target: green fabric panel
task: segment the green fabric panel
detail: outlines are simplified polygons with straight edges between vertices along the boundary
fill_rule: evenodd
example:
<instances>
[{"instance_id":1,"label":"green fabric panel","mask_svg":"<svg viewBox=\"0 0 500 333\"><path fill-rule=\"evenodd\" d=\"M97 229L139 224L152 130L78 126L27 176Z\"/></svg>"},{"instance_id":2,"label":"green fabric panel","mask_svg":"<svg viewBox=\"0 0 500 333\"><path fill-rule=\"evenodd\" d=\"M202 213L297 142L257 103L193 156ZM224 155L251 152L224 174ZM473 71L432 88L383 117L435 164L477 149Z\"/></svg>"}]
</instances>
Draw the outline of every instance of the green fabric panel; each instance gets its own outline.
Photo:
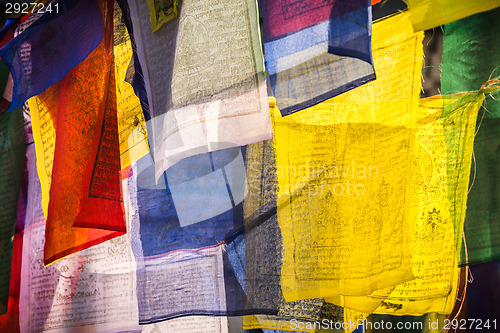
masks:
<instances>
[{"instance_id":1,"label":"green fabric panel","mask_svg":"<svg viewBox=\"0 0 500 333\"><path fill-rule=\"evenodd\" d=\"M2 95L4 91L8 81L9 73L10 75L9 69L0 58L0 96Z\"/></svg>"},{"instance_id":2,"label":"green fabric panel","mask_svg":"<svg viewBox=\"0 0 500 333\"><path fill-rule=\"evenodd\" d=\"M464 228L467 251L466 256L464 243L462 243L461 266L500 260L500 100L496 101L487 95L485 101L486 112L480 111L478 117L477 123L480 127L474 142L475 163L472 163L470 184L473 185L468 197L465 224ZM500 8L476 15L445 25L441 85L443 95L463 91L478 90L489 78L491 74L500 63L500 45L499 41L500 31ZM500 67L492 75L500 77ZM493 97L500 98L498 93Z\"/></svg>"},{"instance_id":3,"label":"green fabric panel","mask_svg":"<svg viewBox=\"0 0 500 333\"><path fill-rule=\"evenodd\" d=\"M8 113L0 114L0 314L7 312L13 245L13 239L15 230L18 202L21 181L23 172L25 156L25 134L22 108L18 108Z\"/></svg>"}]
</instances>

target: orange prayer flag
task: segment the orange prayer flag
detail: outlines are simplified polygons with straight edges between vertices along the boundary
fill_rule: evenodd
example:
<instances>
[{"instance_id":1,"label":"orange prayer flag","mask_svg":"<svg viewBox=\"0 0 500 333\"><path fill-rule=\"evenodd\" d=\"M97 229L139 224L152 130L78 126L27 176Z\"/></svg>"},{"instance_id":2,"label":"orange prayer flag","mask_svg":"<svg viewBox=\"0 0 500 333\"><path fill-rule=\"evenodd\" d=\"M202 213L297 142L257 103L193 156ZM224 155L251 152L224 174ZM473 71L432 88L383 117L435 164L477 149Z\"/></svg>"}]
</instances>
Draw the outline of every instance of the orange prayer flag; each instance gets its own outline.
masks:
<instances>
[{"instance_id":1,"label":"orange prayer flag","mask_svg":"<svg viewBox=\"0 0 500 333\"><path fill-rule=\"evenodd\" d=\"M52 86L39 96L54 122L56 136L48 207L44 261L46 265L65 256L125 233L126 228L120 178L120 161L118 136L113 45L113 0L99 1L104 23L104 35L100 44L84 61L77 65L58 83Z\"/></svg>"}]
</instances>

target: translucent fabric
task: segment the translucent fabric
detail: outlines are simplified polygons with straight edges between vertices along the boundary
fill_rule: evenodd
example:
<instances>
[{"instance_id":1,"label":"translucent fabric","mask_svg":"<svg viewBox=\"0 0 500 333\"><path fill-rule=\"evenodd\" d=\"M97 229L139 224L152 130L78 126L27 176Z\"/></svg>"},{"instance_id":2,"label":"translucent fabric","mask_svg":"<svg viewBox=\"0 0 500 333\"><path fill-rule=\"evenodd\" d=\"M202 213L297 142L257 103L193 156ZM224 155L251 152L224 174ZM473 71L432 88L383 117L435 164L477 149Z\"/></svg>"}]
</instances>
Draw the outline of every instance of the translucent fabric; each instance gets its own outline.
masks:
<instances>
[{"instance_id":1,"label":"translucent fabric","mask_svg":"<svg viewBox=\"0 0 500 333\"><path fill-rule=\"evenodd\" d=\"M458 266L467 195L476 117L484 98L483 93L467 93L447 96L432 97L421 101L421 106L415 113L417 124L415 150L415 168L412 175L412 198L409 216L411 233L410 248L412 255L412 265L415 279L399 285L382 303L375 313L419 316L428 313L450 314L454 308L457 295L457 286L460 270Z\"/></svg>"},{"instance_id":2,"label":"translucent fabric","mask_svg":"<svg viewBox=\"0 0 500 333\"><path fill-rule=\"evenodd\" d=\"M143 111L145 120L150 120L151 116L148 101L142 69L139 63L137 49L134 36L132 23L130 15L130 9L126 0L117 0L122 12L121 20L126 26L130 40L133 53L133 57L130 61L126 77L126 81L131 84L137 97L139 98Z\"/></svg>"},{"instance_id":3,"label":"translucent fabric","mask_svg":"<svg viewBox=\"0 0 500 333\"><path fill-rule=\"evenodd\" d=\"M149 15L151 26L151 32L158 30L163 24L177 17L178 7L178 0L146 0L150 11Z\"/></svg>"},{"instance_id":4,"label":"translucent fabric","mask_svg":"<svg viewBox=\"0 0 500 333\"><path fill-rule=\"evenodd\" d=\"M195 249L218 244L223 240L226 234L242 221L242 202L247 193L243 153L240 147L234 147L194 156L183 160L167 170L156 184L154 176L154 165L150 154L137 162L137 204L140 221L140 236L144 256L152 256L181 249Z\"/></svg>"},{"instance_id":5,"label":"translucent fabric","mask_svg":"<svg viewBox=\"0 0 500 333\"><path fill-rule=\"evenodd\" d=\"M43 253L46 223L42 209L42 193L36 170L34 145L30 145L27 152L29 177L28 186L28 204L23 244L19 319L21 332L64 332L68 331L117 332L140 332L141 328L138 324L138 314L135 281L135 265L131 251L130 237L125 235L70 255L49 266L45 266Z\"/></svg>"},{"instance_id":6,"label":"translucent fabric","mask_svg":"<svg viewBox=\"0 0 500 333\"><path fill-rule=\"evenodd\" d=\"M20 332L19 321L19 315L20 285L21 277L22 255L25 222L28 202L28 184L29 178L26 154L24 158L24 169L21 183L18 203L17 208L17 218L13 240L13 251L10 278L9 295L8 312L0 317L0 332L5 333L16 333ZM27 146L32 145L33 141L31 133L31 123L26 102L23 108L24 126Z\"/></svg>"},{"instance_id":7,"label":"translucent fabric","mask_svg":"<svg viewBox=\"0 0 500 333\"><path fill-rule=\"evenodd\" d=\"M464 231L465 239L462 246L461 265L471 265L493 261L500 260L500 203L497 199L500 195L500 189L497 185L500 181L500 174L498 168L500 162L497 151L500 145L498 134L500 130L500 101L488 97L484 103L485 108L479 115L477 132L474 144L474 161L472 165L466 216ZM500 23L498 19L500 8L491 11L475 15L446 25L445 29L441 84L442 92L448 94L464 91L471 91L476 90L491 77L500 76L497 68L500 63L500 48L497 42L498 35L500 31Z\"/></svg>"},{"instance_id":8,"label":"translucent fabric","mask_svg":"<svg viewBox=\"0 0 500 333\"><path fill-rule=\"evenodd\" d=\"M409 206L411 198L411 173L413 169L413 155L415 123L413 115L418 102L422 51L422 34L414 34L407 14L400 14L373 24L373 51L377 80L306 110L284 117L274 112L273 125L278 181L278 220L283 238L284 256L281 272L281 285L285 300L289 302L303 299L325 297L329 301L340 302L339 296L365 296L391 288L414 277L411 267ZM360 305L364 307L366 302L360 301Z\"/></svg>"},{"instance_id":9,"label":"translucent fabric","mask_svg":"<svg viewBox=\"0 0 500 333\"><path fill-rule=\"evenodd\" d=\"M101 44L81 63L76 66L58 83L52 86L38 97L38 102L30 110L35 114L33 118L33 129L39 162L37 165L44 193L48 193L50 187L50 199L45 195L47 206L47 221L45 250L45 265L69 254L123 234L126 230L119 173L120 167L113 44L113 2L112 0L100 3L105 26L105 32Z\"/></svg>"},{"instance_id":10,"label":"translucent fabric","mask_svg":"<svg viewBox=\"0 0 500 333\"><path fill-rule=\"evenodd\" d=\"M415 31L421 31L429 29L455 21L477 13L490 10L500 6L500 0L422 0L405 0L408 6L413 26Z\"/></svg>"},{"instance_id":11,"label":"translucent fabric","mask_svg":"<svg viewBox=\"0 0 500 333\"><path fill-rule=\"evenodd\" d=\"M255 0L237 0L227 1L223 4L218 1L185 0L179 7L178 18L166 23L152 35L148 8L145 1L134 0L129 2L133 31L139 62L142 69L151 119L148 135L153 152L157 179L171 166L184 158L220 149L222 145L239 146L271 138L271 130L262 55L258 28L257 11Z\"/></svg>"},{"instance_id":12,"label":"translucent fabric","mask_svg":"<svg viewBox=\"0 0 500 333\"><path fill-rule=\"evenodd\" d=\"M22 34L12 40L0 50L0 56L4 62L10 69L14 84L12 101L9 110L19 107L29 98L43 92L51 85L58 82L67 74L69 70L82 61L100 44L103 34L103 23L98 4L95 0L68 0L59 2L56 10L48 11ZM28 60L22 54L27 52L31 53Z\"/></svg>"},{"instance_id":13,"label":"translucent fabric","mask_svg":"<svg viewBox=\"0 0 500 333\"><path fill-rule=\"evenodd\" d=\"M133 248L138 267L137 276L140 324L157 323L177 317L203 315L213 316L266 314L271 317L254 318L253 327L278 327L273 325L279 321L285 323L296 316L301 320L309 321L324 318L340 320L343 310L321 300L310 300L289 305L284 302L279 283L281 260L281 238L276 218L275 197L276 179L272 191L265 194L260 191L270 180L258 173L263 162L274 163L271 142L267 141L266 150L262 150L262 144L254 144L243 148L235 147L199 155L186 159L170 168L156 185L154 178L153 163L145 157L134 165L133 176L129 178L130 200L126 205L130 207L132 226ZM271 209L271 213L257 205L265 203L266 199L270 200L265 207ZM225 206L229 207L228 211L217 212ZM255 229L255 222L262 223ZM267 326L261 326L262 319Z\"/></svg>"},{"instance_id":14,"label":"translucent fabric","mask_svg":"<svg viewBox=\"0 0 500 333\"><path fill-rule=\"evenodd\" d=\"M139 99L134 93L133 87L127 80L127 75L133 52L129 35L125 25L121 20L122 14L118 6L115 3L114 14L114 33L113 31L115 65L118 129L120 148L120 162L122 169L130 166L132 162L137 160L147 154L149 150L145 120L143 111Z\"/></svg>"},{"instance_id":15,"label":"translucent fabric","mask_svg":"<svg viewBox=\"0 0 500 333\"><path fill-rule=\"evenodd\" d=\"M0 114L0 196L2 204L2 208L0 212L0 314L6 313L8 309L9 297L9 288L10 284L14 237L16 228L16 221L19 197L24 167L25 143L25 135L22 108L18 108L9 113Z\"/></svg>"},{"instance_id":16,"label":"translucent fabric","mask_svg":"<svg viewBox=\"0 0 500 333\"><path fill-rule=\"evenodd\" d=\"M187 317L182 317L146 325L143 326L142 333L167 333L171 332L206 333L229 333L228 321L228 317L200 316L191 316Z\"/></svg>"},{"instance_id":17,"label":"translucent fabric","mask_svg":"<svg viewBox=\"0 0 500 333\"><path fill-rule=\"evenodd\" d=\"M247 179L249 186L249 193L244 202L244 212L245 216L243 227L235 230L226 237L228 255L239 282L246 294L249 303L255 305L259 304L276 307L277 313L273 315L259 315L243 317L243 326L246 330L260 328L278 330L297 330L300 326L302 331L312 332L316 331L307 328L317 322L327 321L336 323L343 321L343 308L328 303L323 299L310 299L293 302L286 302L281 291L280 281L281 269L283 258L283 242L277 219L277 206L276 196L277 182L275 157L271 140L248 146L246 152Z\"/></svg>"},{"instance_id":18,"label":"translucent fabric","mask_svg":"<svg viewBox=\"0 0 500 333\"><path fill-rule=\"evenodd\" d=\"M263 32L266 66L269 76L272 90L282 114L287 115L314 105L375 79L371 51L371 8L369 0L343 1L321 1L317 0L295 1L277 1L263 0L261 11L263 22Z\"/></svg>"},{"instance_id":19,"label":"translucent fabric","mask_svg":"<svg viewBox=\"0 0 500 333\"><path fill-rule=\"evenodd\" d=\"M235 315L244 313L246 298L235 278L234 273L228 261L225 245L217 242L203 248L189 249L182 249L182 245L192 245L197 239L206 243L211 239L210 229L203 228L203 222L200 226L200 230L196 232L196 224L191 225L191 232L177 235L177 242L164 249L167 240L175 236L175 230L169 234L169 228L183 232L182 227L170 224L176 220L175 211L169 212L174 206L166 204L160 197L149 197L150 205L157 204L160 212L165 209L166 216L158 215L156 220L143 220L144 213L139 210L141 191L138 186L144 187L145 172L140 160L133 170L133 176L128 179L129 196L125 205L129 208L128 217L132 225L130 232L133 240L132 246L137 263L137 281L139 312L139 323L149 324L189 315L226 315L230 313ZM151 169L149 175L153 176L153 163L148 163ZM165 183L163 183L164 191L159 193L166 194ZM175 246L181 249L169 252ZM172 200L170 196L166 196L166 200Z\"/></svg>"}]
</instances>

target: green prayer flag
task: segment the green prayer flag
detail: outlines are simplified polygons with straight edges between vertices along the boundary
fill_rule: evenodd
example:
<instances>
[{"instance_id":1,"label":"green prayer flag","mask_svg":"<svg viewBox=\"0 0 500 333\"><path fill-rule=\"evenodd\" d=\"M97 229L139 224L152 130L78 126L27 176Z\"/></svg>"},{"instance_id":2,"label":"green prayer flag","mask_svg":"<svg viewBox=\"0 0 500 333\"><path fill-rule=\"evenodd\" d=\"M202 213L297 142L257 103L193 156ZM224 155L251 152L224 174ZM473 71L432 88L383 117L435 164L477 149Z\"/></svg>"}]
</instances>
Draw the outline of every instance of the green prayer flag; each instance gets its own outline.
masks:
<instances>
[{"instance_id":1,"label":"green prayer flag","mask_svg":"<svg viewBox=\"0 0 500 333\"><path fill-rule=\"evenodd\" d=\"M25 134L22 107L7 113L0 114L0 314L6 313L8 303L13 244L20 187L24 167L25 153Z\"/></svg>"},{"instance_id":2,"label":"green prayer flag","mask_svg":"<svg viewBox=\"0 0 500 333\"><path fill-rule=\"evenodd\" d=\"M480 111L477 120L478 131L474 143L474 157L471 168L468 199L461 255L461 266L470 265L500 260L500 100L496 100L486 95L484 106L486 110ZM497 39L500 33L500 8L494 10L474 15L452 23L445 25L441 84L443 94L448 94L464 91L479 90L483 84L491 78L500 76L500 44ZM497 92L495 98L500 97Z\"/></svg>"}]
</instances>

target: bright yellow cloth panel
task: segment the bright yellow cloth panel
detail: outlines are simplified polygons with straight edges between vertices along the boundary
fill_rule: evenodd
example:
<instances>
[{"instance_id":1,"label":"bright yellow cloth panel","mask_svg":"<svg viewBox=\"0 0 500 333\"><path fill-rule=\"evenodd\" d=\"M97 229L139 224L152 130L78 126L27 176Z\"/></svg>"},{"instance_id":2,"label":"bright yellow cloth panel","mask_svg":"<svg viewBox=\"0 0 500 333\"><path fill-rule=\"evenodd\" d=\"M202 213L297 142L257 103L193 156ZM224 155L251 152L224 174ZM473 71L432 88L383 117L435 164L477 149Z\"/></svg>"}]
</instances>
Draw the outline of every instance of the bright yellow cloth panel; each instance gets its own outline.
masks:
<instances>
[{"instance_id":1,"label":"bright yellow cloth panel","mask_svg":"<svg viewBox=\"0 0 500 333\"><path fill-rule=\"evenodd\" d=\"M349 323L349 324L353 322L358 323L358 322L366 320L370 314L366 313L359 312L352 310L348 309L344 309L344 322ZM343 331L346 333L351 333L356 329L353 329L351 325L350 327L348 327Z\"/></svg>"},{"instance_id":2,"label":"bright yellow cloth panel","mask_svg":"<svg viewBox=\"0 0 500 333\"><path fill-rule=\"evenodd\" d=\"M150 13L151 32L153 33L161 27L165 23L177 17L178 13L178 0L146 0Z\"/></svg>"},{"instance_id":3,"label":"bright yellow cloth panel","mask_svg":"<svg viewBox=\"0 0 500 333\"><path fill-rule=\"evenodd\" d=\"M477 93L469 93L464 95L440 96L422 100L418 113L418 125L415 149L415 170L412 178L414 183L412 206L410 210L411 232L412 237L410 247L413 258L413 271L416 279L399 285L374 313L383 314L408 315L418 316L432 312L448 315L454 308L458 278L460 271L458 264L465 211L476 119L478 111L482 104L484 95Z\"/></svg>"},{"instance_id":4,"label":"bright yellow cloth panel","mask_svg":"<svg viewBox=\"0 0 500 333\"><path fill-rule=\"evenodd\" d=\"M260 328L290 331L296 331L317 332L314 328L308 329L312 324L310 322L320 322L325 319L320 315L328 315L328 318L333 318L338 314L336 321L342 321L342 308L337 310L339 313L328 313L324 306L324 301L320 299L314 299L288 303L281 301L277 309L279 313L275 316L265 315L257 315L243 316L243 329L256 329ZM245 218L249 217L255 212L268 202L272 202L276 200L275 182L275 174L271 171L275 165L272 140L252 144L247 147L246 158L247 165L252 165L246 169L247 173L246 177L249 184L252 184L251 189L244 202L244 210ZM269 106L272 111L275 107L275 99L271 97L269 100ZM308 319L308 321L290 321L295 318ZM275 272L266 272L278 276L280 272L278 268ZM246 276L251 281L252 279L251 274ZM317 323L315 328L320 328ZM263 180L266 184L261 184Z\"/></svg>"},{"instance_id":5,"label":"bright yellow cloth panel","mask_svg":"<svg viewBox=\"0 0 500 333\"><path fill-rule=\"evenodd\" d=\"M368 295L364 296L341 296L324 298L326 302L338 305L346 309L352 310L352 311L370 314L376 310L381 304L390 294L395 288L395 285L384 289L377 290Z\"/></svg>"},{"instance_id":6,"label":"bright yellow cloth panel","mask_svg":"<svg viewBox=\"0 0 500 333\"><path fill-rule=\"evenodd\" d=\"M28 100L28 104L30 111L32 125L32 129L36 154L36 160L37 170L41 185L42 197L42 203L44 216L48 217L49 192L51 184L51 179L55 145L55 139L56 135L55 128L55 119L53 119L45 106L37 97L33 97Z\"/></svg>"},{"instance_id":7,"label":"bright yellow cloth panel","mask_svg":"<svg viewBox=\"0 0 500 333\"><path fill-rule=\"evenodd\" d=\"M117 102L118 122L118 126L120 146L120 154L121 168L124 169L133 162L146 155L149 151L145 120L139 98L135 94L133 88L125 79L128 67L133 53L130 40L128 37L126 42L114 46Z\"/></svg>"},{"instance_id":8,"label":"bright yellow cloth panel","mask_svg":"<svg viewBox=\"0 0 500 333\"><path fill-rule=\"evenodd\" d=\"M284 253L281 279L282 291L287 302L311 298L335 298L339 296L365 296L381 289L393 287L400 283L413 279L409 246L409 188L413 165L413 153L415 122L412 116L419 99L423 33L414 34L407 14L403 13L375 23L373 27L372 45L377 80L357 88L309 109L284 117L275 111L273 115L274 139L279 187L278 194L278 221L283 235Z\"/></svg>"},{"instance_id":9,"label":"bright yellow cloth panel","mask_svg":"<svg viewBox=\"0 0 500 333\"><path fill-rule=\"evenodd\" d=\"M336 323L335 321L332 325L329 320L319 318L314 321L303 321L299 320L300 312L296 312L296 318L293 317L293 312L287 313L291 319L285 319L279 316L263 315L257 315L243 316L243 329L247 330L254 329L267 329L272 330L293 331L313 333L330 332L332 331L327 329Z\"/></svg>"},{"instance_id":10,"label":"bright yellow cloth panel","mask_svg":"<svg viewBox=\"0 0 500 333\"><path fill-rule=\"evenodd\" d=\"M415 32L416 31L422 31L443 25L477 13L490 10L500 6L500 0L406 0Z\"/></svg>"}]
</instances>

